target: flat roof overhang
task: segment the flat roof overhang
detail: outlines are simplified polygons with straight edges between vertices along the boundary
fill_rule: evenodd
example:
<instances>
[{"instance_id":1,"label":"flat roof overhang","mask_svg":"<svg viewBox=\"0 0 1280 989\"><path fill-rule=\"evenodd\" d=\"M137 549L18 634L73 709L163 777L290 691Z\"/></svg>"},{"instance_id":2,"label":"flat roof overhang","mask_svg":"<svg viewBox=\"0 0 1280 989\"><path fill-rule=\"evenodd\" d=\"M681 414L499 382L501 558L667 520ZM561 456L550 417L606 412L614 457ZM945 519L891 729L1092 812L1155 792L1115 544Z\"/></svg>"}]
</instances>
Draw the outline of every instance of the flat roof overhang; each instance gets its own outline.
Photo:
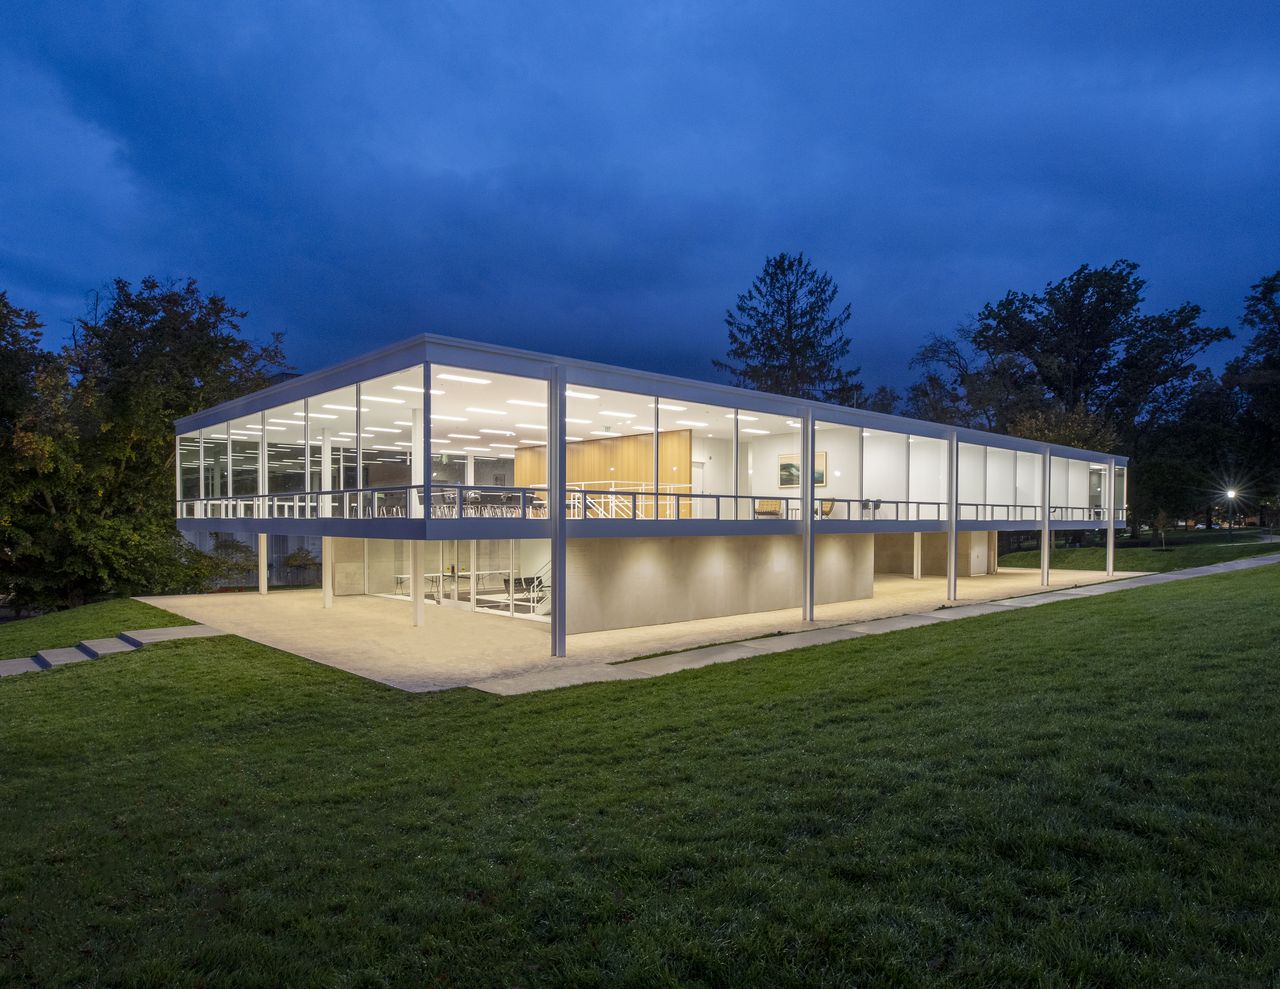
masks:
<instances>
[{"instance_id":1,"label":"flat roof overhang","mask_svg":"<svg viewBox=\"0 0 1280 989\"><path fill-rule=\"evenodd\" d=\"M564 367L572 384L759 411L786 416L812 415L821 421L947 440L954 427L933 422L788 397L731 386L618 367L600 363L429 334L422 334L321 370L302 375L176 420L175 431L180 434L222 423L422 363L443 364L509 375L549 378L553 367ZM954 426L959 442L1038 454L1047 448L1053 456L1104 463L1113 458L1120 467L1127 466L1127 457Z\"/></svg>"}]
</instances>

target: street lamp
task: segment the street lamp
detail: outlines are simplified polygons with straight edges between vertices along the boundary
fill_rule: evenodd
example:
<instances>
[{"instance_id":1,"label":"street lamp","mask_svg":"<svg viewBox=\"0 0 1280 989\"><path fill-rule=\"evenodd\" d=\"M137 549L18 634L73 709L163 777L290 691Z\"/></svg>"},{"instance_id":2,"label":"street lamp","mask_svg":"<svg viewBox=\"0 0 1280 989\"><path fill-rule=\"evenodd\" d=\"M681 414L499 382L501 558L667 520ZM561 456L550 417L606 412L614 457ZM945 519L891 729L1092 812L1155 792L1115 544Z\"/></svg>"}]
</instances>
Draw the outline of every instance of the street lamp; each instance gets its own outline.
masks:
<instances>
[{"instance_id":1,"label":"street lamp","mask_svg":"<svg viewBox=\"0 0 1280 989\"><path fill-rule=\"evenodd\" d=\"M1228 541L1232 542L1232 535L1235 507L1235 501L1237 494L1235 489L1228 489L1226 494L1229 504L1228 531Z\"/></svg>"}]
</instances>

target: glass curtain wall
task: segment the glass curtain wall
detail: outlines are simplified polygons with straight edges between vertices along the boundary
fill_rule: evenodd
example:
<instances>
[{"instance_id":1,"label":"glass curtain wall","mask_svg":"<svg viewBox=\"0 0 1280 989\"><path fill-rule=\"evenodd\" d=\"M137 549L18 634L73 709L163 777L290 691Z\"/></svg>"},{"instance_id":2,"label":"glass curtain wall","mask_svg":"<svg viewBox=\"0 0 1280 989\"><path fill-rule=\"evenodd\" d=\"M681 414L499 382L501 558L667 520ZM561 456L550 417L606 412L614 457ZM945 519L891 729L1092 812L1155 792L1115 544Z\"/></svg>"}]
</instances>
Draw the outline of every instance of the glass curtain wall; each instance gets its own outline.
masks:
<instances>
[{"instance_id":1,"label":"glass curtain wall","mask_svg":"<svg viewBox=\"0 0 1280 989\"><path fill-rule=\"evenodd\" d=\"M433 364L430 383L431 513L436 518L482 517L531 518L546 517L548 409L546 380Z\"/></svg>"},{"instance_id":2,"label":"glass curtain wall","mask_svg":"<svg viewBox=\"0 0 1280 989\"><path fill-rule=\"evenodd\" d=\"M1016 455L1015 498L1016 518L1023 521L1040 520L1043 497L1043 455L1017 450Z\"/></svg>"},{"instance_id":3,"label":"glass curtain wall","mask_svg":"<svg viewBox=\"0 0 1280 989\"><path fill-rule=\"evenodd\" d=\"M948 443L941 439L918 436L908 436L909 475L908 486L908 519L938 520L945 519L948 499Z\"/></svg>"},{"instance_id":4,"label":"glass curtain wall","mask_svg":"<svg viewBox=\"0 0 1280 989\"><path fill-rule=\"evenodd\" d=\"M178 498L184 501L201 498L201 444L199 431L180 435L178 442ZM203 517L203 506L195 501L179 506L178 517Z\"/></svg>"},{"instance_id":5,"label":"glass curtain wall","mask_svg":"<svg viewBox=\"0 0 1280 989\"><path fill-rule=\"evenodd\" d=\"M1118 465L1115 469L1114 490L1114 513L1113 518L1120 521L1127 521L1126 500L1127 495L1126 488L1126 468Z\"/></svg>"},{"instance_id":6,"label":"glass curtain wall","mask_svg":"<svg viewBox=\"0 0 1280 989\"><path fill-rule=\"evenodd\" d=\"M357 388L353 385L311 397L308 401L305 416L309 429L307 462L308 466L310 491L320 493L315 497L319 517L360 517L360 496L354 492L360 485L357 460L360 436L359 426L362 409L357 404ZM366 443L376 434L369 433L365 438Z\"/></svg>"},{"instance_id":7,"label":"glass curtain wall","mask_svg":"<svg viewBox=\"0 0 1280 989\"><path fill-rule=\"evenodd\" d=\"M423 493L418 487L425 482L421 463L423 440L423 366L415 366L362 383L360 387L361 445L361 486L370 490L364 499L363 510L368 517L422 517Z\"/></svg>"},{"instance_id":8,"label":"glass curtain wall","mask_svg":"<svg viewBox=\"0 0 1280 989\"><path fill-rule=\"evenodd\" d=\"M652 519L658 511L675 511L673 498L661 503L655 498L655 487L669 493L688 490L687 459L682 472L661 483L655 482L655 398L647 395L598 389L570 383L566 388L566 482L567 514L569 518ZM540 462L545 461L545 450L521 450L518 456Z\"/></svg>"},{"instance_id":9,"label":"glass curtain wall","mask_svg":"<svg viewBox=\"0 0 1280 989\"><path fill-rule=\"evenodd\" d=\"M305 452L306 448L306 431L303 402L299 401L267 410L262 417L266 459L267 513L279 517L305 517L309 514L305 492L307 488Z\"/></svg>"},{"instance_id":10,"label":"glass curtain wall","mask_svg":"<svg viewBox=\"0 0 1280 989\"><path fill-rule=\"evenodd\" d=\"M202 461L204 476L204 497L208 499L219 499L219 501L208 505L208 514L212 517L227 517L230 513L230 504L227 499L230 493L229 458L229 440L228 425L224 423L201 431L202 449Z\"/></svg>"},{"instance_id":11,"label":"glass curtain wall","mask_svg":"<svg viewBox=\"0 0 1280 989\"><path fill-rule=\"evenodd\" d=\"M714 519L735 519L733 462L734 456L732 408L709 405L661 397L647 402L646 413L657 422L659 431L658 450L659 518Z\"/></svg>"},{"instance_id":12,"label":"glass curtain wall","mask_svg":"<svg viewBox=\"0 0 1280 989\"><path fill-rule=\"evenodd\" d=\"M859 427L820 421L815 423L815 520L831 519L848 520L860 518L862 491L863 429ZM798 436L802 427L801 420L790 420L793 430Z\"/></svg>"},{"instance_id":13,"label":"glass curtain wall","mask_svg":"<svg viewBox=\"0 0 1280 989\"><path fill-rule=\"evenodd\" d=\"M909 438L906 434L865 428L862 432L863 456L863 501L861 507L861 517L865 519L891 519L906 518L906 502L908 498Z\"/></svg>"},{"instance_id":14,"label":"glass curtain wall","mask_svg":"<svg viewBox=\"0 0 1280 989\"><path fill-rule=\"evenodd\" d=\"M231 490L236 499L237 513L242 516L256 516L259 503L256 497L260 492L262 444L262 414L256 413L250 416L231 422L229 429L231 451L230 456Z\"/></svg>"},{"instance_id":15,"label":"glass curtain wall","mask_svg":"<svg viewBox=\"0 0 1280 989\"><path fill-rule=\"evenodd\" d=\"M738 488L745 501L739 516L760 519L801 519L803 420L741 408L737 413L738 457ZM825 457L814 465L815 491L823 493L827 487ZM727 421L732 425L734 420L731 412Z\"/></svg>"}]
</instances>

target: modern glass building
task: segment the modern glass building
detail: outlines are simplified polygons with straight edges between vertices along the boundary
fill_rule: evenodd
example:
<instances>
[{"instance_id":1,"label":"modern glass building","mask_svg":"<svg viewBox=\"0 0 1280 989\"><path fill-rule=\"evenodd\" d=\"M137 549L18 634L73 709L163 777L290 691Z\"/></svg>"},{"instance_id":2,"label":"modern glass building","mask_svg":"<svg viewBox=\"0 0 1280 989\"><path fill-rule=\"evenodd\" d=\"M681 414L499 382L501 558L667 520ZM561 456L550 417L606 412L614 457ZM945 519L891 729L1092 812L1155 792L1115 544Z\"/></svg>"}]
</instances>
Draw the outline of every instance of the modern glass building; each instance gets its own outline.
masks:
<instances>
[{"instance_id":1,"label":"modern glass building","mask_svg":"<svg viewBox=\"0 0 1280 989\"><path fill-rule=\"evenodd\" d=\"M566 634L794 608L811 620L815 605L872 597L878 573L945 579L949 600L966 577L995 572L997 531L1041 532L1041 581L1047 584L1049 535L1060 529L1105 529L1108 573L1113 569L1115 527L1125 522L1125 459L1121 457L707 383L425 334L331 368L292 379L180 420L175 426L178 527L196 540L229 534L257 544L260 589L265 593L268 546L286 536L319 542L323 608L345 595L382 595L406 601L406 621L428 622L428 606L466 609L550 624L552 655L564 655Z\"/></svg>"}]
</instances>

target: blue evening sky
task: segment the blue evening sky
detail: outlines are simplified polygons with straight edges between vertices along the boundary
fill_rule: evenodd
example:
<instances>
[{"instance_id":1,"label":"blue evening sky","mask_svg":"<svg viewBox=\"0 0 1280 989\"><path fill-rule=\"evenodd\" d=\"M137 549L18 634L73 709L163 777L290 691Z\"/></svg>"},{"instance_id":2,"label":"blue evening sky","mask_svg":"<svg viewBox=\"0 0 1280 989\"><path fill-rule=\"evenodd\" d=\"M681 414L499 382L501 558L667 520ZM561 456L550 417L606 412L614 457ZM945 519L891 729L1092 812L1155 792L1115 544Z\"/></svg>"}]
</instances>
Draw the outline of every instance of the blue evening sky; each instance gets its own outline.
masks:
<instances>
[{"instance_id":1,"label":"blue evening sky","mask_svg":"<svg viewBox=\"0 0 1280 989\"><path fill-rule=\"evenodd\" d=\"M853 310L854 353L868 383L906 384L910 356L930 332L946 331L1010 288L1036 290L1084 262L1139 261L1155 308L1196 300L1215 324L1235 325L1248 286L1280 263L1280 5L1269 3L755 3L340 3L20 2L8 5L0 45L0 285L15 303L42 313L54 343L109 277L192 276L249 312L249 333L284 330L292 362L309 370L420 331L434 331L706 378L725 345L723 313L772 252L803 251L835 278Z\"/></svg>"}]
</instances>

